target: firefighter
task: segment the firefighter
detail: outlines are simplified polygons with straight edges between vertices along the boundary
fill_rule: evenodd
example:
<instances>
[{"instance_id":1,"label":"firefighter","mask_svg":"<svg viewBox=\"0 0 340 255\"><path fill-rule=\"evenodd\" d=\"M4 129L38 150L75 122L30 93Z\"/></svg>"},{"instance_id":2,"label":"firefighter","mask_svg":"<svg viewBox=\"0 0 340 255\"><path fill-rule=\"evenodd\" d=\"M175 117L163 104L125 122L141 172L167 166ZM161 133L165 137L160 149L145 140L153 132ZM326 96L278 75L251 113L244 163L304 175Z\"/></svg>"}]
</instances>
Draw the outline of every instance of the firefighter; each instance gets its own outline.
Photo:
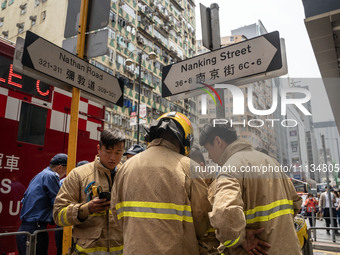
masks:
<instances>
[{"instance_id":1,"label":"firefighter","mask_svg":"<svg viewBox=\"0 0 340 255\"><path fill-rule=\"evenodd\" d=\"M122 254L123 247L119 245L118 240L121 235L114 223L110 206L110 191L124 151L125 137L123 133L117 129L109 129L103 131L100 136L100 141L97 146L98 154L93 162L82 165L72 170L67 176L56 198L53 213L54 220L58 226L69 226L73 225L73 230L72 234L73 242L70 253L75 254Z\"/></svg>"},{"instance_id":2,"label":"firefighter","mask_svg":"<svg viewBox=\"0 0 340 255\"><path fill-rule=\"evenodd\" d=\"M143 152L145 150L144 147L138 144L135 144L129 148L123 155L124 157L125 155L127 160L131 158L139 153Z\"/></svg>"},{"instance_id":3,"label":"firefighter","mask_svg":"<svg viewBox=\"0 0 340 255\"><path fill-rule=\"evenodd\" d=\"M209 215L211 224L215 228L217 237L222 244L219 248L220 253L226 251L230 254L301 254L301 249L294 225L294 215L298 213L301 205L301 199L297 194L290 179L282 171L271 171L267 169L280 169L278 162L269 156L256 150L246 141L238 138L235 129L226 124L220 125L207 124L202 130L199 140L200 145L206 148L211 159L221 167L217 179L212 211ZM253 173L250 169L256 169Z\"/></svg>"},{"instance_id":4,"label":"firefighter","mask_svg":"<svg viewBox=\"0 0 340 255\"><path fill-rule=\"evenodd\" d=\"M22 221L21 225L18 231L24 231L32 233L37 230L42 230L46 229L48 224L53 224L52 209L53 211L53 204L60 188L60 179L66 174L67 166L67 155L63 153L58 153L50 161L49 166L44 169L33 178L24 194L22 201L23 205L21 210L20 217ZM48 253L49 236L47 232L37 234L37 240L36 255L44 255ZM21 255L26 254L27 239L27 235L17 235L16 239L19 253Z\"/></svg>"},{"instance_id":5,"label":"firefighter","mask_svg":"<svg viewBox=\"0 0 340 255\"><path fill-rule=\"evenodd\" d=\"M190 159L185 156L189 153L192 136L192 130L190 122L186 116L177 112L171 112L163 115L151 125L145 140L149 141L148 149L126 161L118 173L112 191L111 207L119 226L123 231L124 255L150 255L154 254L171 255L175 254L188 255L199 254L199 245L198 240L205 234L209 227L208 212L212 210L207 197L207 187L203 179L190 177Z\"/></svg>"}]
</instances>

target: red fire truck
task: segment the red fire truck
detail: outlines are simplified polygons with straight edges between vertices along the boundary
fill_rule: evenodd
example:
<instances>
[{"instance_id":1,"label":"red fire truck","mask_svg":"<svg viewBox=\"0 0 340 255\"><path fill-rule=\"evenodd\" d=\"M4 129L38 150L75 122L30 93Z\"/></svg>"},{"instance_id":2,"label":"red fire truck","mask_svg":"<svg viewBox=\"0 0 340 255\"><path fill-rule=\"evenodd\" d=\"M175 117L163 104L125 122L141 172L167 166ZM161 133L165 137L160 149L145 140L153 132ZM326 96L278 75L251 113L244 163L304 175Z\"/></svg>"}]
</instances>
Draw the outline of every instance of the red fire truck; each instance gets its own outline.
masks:
<instances>
[{"instance_id":1,"label":"red fire truck","mask_svg":"<svg viewBox=\"0 0 340 255\"><path fill-rule=\"evenodd\" d=\"M12 62L15 46L9 42L0 39L0 233L17 231L20 224L19 216L21 207L21 199L31 179L49 164L50 159L59 152L67 153L69 127L70 119L71 93L60 89L23 75L13 70ZM93 161L100 134L104 124L105 108L104 106L81 97L80 105L78 130L77 161L84 160ZM11 237L0 237L0 254L16 254L15 236ZM54 237L53 232L50 236L50 251L54 250Z\"/></svg>"}]
</instances>

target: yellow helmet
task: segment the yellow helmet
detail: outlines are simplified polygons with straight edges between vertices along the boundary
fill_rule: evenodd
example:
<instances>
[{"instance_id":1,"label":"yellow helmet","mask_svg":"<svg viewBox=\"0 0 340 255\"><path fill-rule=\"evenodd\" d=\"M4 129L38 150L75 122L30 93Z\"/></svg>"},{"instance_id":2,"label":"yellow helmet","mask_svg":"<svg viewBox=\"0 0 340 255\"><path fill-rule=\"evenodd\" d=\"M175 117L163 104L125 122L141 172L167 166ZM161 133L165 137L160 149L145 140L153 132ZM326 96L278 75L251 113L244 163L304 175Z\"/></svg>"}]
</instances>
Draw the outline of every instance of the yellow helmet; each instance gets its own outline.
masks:
<instances>
[{"instance_id":1,"label":"yellow helmet","mask_svg":"<svg viewBox=\"0 0 340 255\"><path fill-rule=\"evenodd\" d=\"M164 114L158 118L156 123L152 124L148 132L149 137L148 138L149 142L158 137L161 132L167 130L171 132L176 136L180 143L181 147L180 153L184 155L188 155L190 151L190 147L192 140L192 127L189 119L184 115L178 112L169 112Z\"/></svg>"},{"instance_id":2,"label":"yellow helmet","mask_svg":"<svg viewBox=\"0 0 340 255\"><path fill-rule=\"evenodd\" d=\"M301 247L302 249L305 243L308 238L307 226L304 219L301 215L296 215L294 219L294 223L296 231L299 241Z\"/></svg>"}]
</instances>

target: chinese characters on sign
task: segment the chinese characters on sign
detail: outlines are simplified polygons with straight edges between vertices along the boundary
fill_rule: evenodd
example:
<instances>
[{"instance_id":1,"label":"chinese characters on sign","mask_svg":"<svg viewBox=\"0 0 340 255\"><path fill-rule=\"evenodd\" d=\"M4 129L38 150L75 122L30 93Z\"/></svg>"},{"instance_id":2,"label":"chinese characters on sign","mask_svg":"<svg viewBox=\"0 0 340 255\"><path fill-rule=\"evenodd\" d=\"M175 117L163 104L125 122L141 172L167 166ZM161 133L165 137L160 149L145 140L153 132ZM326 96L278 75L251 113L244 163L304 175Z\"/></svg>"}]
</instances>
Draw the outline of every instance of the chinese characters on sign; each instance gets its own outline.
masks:
<instances>
[{"instance_id":1,"label":"chinese characters on sign","mask_svg":"<svg viewBox=\"0 0 340 255\"><path fill-rule=\"evenodd\" d=\"M0 171L1 169L5 170L9 170L11 173L14 170L18 171L19 170L18 166L19 160L21 158L14 156L16 155L5 155L2 153L0 153Z\"/></svg>"},{"instance_id":2,"label":"chinese characters on sign","mask_svg":"<svg viewBox=\"0 0 340 255\"><path fill-rule=\"evenodd\" d=\"M251 77L261 77L258 75L266 75L270 72L280 70L280 74L286 72L284 68L281 53L281 44L278 32L274 32L225 47L173 64L166 66L162 69L162 96L166 97L194 90L202 87L202 83L213 85L229 81L231 85L238 80Z\"/></svg>"}]
</instances>

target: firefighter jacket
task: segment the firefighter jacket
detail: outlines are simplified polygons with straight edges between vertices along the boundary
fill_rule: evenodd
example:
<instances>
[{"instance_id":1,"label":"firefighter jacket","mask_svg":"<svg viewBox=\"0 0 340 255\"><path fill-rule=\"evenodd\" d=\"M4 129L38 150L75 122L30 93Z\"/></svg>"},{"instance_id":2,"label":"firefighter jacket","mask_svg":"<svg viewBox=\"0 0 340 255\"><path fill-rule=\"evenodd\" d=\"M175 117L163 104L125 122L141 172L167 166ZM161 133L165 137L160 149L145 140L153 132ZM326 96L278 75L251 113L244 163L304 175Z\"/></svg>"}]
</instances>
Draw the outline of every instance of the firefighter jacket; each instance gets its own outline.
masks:
<instances>
[{"instance_id":1,"label":"firefighter jacket","mask_svg":"<svg viewBox=\"0 0 340 255\"><path fill-rule=\"evenodd\" d=\"M241 245L245 239L246 228L255 229L264 228L264 231L257 237L273 245L268 254L301 254L301 249L297 235L294 226L294 217L300 209L301 203L301 199L297 194L291 181L283 171L277 171L280 167L279 163L268 155L254 150L250 144L243 140L239 139L234 142L229 144L219 159L218 165L223 166L217 178L215 194L213 200L213 211L209 214L211 225L215 228L217 237L222 244L227 248L228 254L247 254Z\"/></svg>"},{"instance_id":2,"label":"firefighter jacket","mask_svg":"<svg viewBox=\"0 0 340 255\"><path fill-rule=\"evenodd\" d=\"M190 159L180 154L172 143L160 138L152 141L149 145L147 150L131 158L125 163L117 174L112 191L112 210L121 230L123 228L124 255L150 255L154 254L171 255L177 254L186 255L192 255L199 254L199 247L198 240L205 234L209 227L208 211L211 211L211 206L207 198L207 187L202 178L190 178Z\"/></svg>"},{"instance_id":3,"label":"firefighter jacket","mask_svg":"<svg viewBox=\"0 0 340 255\"><path fill-rule=\"evenodd\" d=\"M56 198L54 206L53 215L55 223L60 226L73 226L73 231L72 235L74 243L72 247L74 253L91 254L99 255L102 254L122 254L124 248L118 244L119 237L122 233L118 231L117 226L114 225L113 217L111 209L100 213L90 214L87 202L92 198L91 186L101 186L103 191L109 192L112 186L111 174L110 170L106 168L101 164L98 155L93 162L83 165L72 170L67 176ZM77 217L81 214L81 218ZM85 220L80 220L85 218Z\"/></svg>"}]
</instances>

